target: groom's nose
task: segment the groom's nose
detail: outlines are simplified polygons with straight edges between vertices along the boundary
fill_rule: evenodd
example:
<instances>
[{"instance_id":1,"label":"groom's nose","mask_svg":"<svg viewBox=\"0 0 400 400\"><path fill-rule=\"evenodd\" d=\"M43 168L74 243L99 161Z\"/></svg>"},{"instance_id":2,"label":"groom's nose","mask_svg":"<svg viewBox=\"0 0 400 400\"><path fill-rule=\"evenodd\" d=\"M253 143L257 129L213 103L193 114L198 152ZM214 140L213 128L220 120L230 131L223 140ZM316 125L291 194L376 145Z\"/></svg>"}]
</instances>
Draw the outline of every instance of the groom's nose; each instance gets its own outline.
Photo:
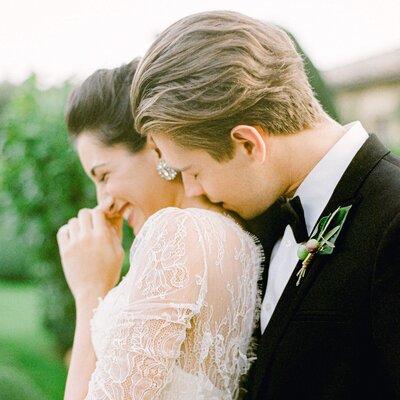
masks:
<instances>
[{"instance_id":1,"label":"groom's nose","mask_svg":"<svg viewBox=\"0 0 400 400\"><path fill-rule=\"evenodd\" d=\"M192 197L199 196L205 194L205 193L202 186L196 180L192 175L185 174L183 171L181 174L186 196L188 197Z\"/></svg>"}]
</instances>

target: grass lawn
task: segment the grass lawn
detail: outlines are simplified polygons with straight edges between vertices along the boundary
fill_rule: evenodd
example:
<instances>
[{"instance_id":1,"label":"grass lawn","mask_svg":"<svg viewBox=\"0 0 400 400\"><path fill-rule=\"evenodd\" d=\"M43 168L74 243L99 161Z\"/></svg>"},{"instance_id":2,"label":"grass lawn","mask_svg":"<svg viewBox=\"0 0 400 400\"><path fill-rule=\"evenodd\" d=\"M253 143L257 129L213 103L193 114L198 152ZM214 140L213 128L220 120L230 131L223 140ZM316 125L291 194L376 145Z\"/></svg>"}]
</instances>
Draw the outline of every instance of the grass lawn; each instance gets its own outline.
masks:
<instances>
[{"instance_id":1,"label":"grass lawn","mask_svg":"<svg viewBox=\"0 0 400 400\"><path fill-rule=\"evenodd\" d=\"M60 357L56 354L51 337L41 325L41 313L39 289L34 285L0 281L0 400L28 399L57 400L63 398L63 392L66 375L66 370Z\"/></svg>"}]
</instances>

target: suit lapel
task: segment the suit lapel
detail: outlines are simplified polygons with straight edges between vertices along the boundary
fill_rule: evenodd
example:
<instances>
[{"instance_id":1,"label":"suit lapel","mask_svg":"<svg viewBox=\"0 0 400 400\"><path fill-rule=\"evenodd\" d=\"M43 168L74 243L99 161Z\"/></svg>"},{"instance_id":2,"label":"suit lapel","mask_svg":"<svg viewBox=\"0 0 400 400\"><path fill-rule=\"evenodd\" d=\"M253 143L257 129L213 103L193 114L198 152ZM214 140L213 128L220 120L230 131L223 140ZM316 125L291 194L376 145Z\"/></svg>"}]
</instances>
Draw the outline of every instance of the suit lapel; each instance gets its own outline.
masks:
<instances>
[{"instance_id":1,"label":"suit lapel","mask_svg":"<svg viewBox=\"0 0 400 400\"><path fill-rule=\"evenodd\" d=\"M257 394L259 388L272 360L274 352L289 323L302 300L312 285L327 259L326 257L334 257L334 252L332 255L320 256L316 256L308 268L305 276L298 287L296 285L297 279L296 275L301 266L301 262L298 263L277 305L269 323L260 340L259 347L257 365L255 371L253 393ZM374 135L371 135L361 148L352 161L339 182L331 198L318 220L323 216L333 212L337 207L342 206L353 205L345 225L351 224L351 219L356 205L362 198L356 194L364 181L379 162L389 152L379 141ZM340 237L337 243L340 246Z\"/></svg>"}]
</instances>

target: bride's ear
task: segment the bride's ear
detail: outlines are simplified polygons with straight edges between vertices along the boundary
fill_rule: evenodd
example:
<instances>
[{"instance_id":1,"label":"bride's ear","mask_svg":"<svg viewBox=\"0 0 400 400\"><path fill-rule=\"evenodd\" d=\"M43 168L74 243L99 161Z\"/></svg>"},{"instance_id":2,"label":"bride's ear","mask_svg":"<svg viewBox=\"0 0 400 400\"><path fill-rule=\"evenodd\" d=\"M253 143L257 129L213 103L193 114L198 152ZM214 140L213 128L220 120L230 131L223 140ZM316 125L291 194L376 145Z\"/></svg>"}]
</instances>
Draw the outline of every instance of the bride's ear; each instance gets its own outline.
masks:
<instances>
[{"instance_id":1,"label":"bride's ear","mask_svg":"<svg viewBox=\"0 0 400 400\"><path fill-rule=\"evenodd\" d=\"M151 150L155 151L155 154L156 152L158 158L160 159L162 158L161 153L161 152L158 148L151 135L150 134L147 138L147 144Z\"/></svg>"},{"instance_id":2,"label":"bride's ear","mask_svg":"<svg viewBox=\"0 0 400 400\"><path fill-rule=\"evenodd\" d=\"M240 150L247 156L260 163L264 162L266 158L266 153L267 149L265 140L267 135L260 128L248 125L238 125L233 128L230 134L233 141L238 148Z\"/></svg>"}]
</instances>

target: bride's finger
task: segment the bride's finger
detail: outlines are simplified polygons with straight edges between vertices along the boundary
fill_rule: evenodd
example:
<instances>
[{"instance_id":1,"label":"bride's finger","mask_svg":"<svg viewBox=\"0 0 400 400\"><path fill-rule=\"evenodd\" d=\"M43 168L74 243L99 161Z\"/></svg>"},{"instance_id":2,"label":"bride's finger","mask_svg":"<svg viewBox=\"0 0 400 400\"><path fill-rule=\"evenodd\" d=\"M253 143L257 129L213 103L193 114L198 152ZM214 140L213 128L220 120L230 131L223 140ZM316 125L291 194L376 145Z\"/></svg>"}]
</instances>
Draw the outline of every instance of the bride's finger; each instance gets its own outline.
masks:
<instances>
[{"instance_id":1,"label":"bride's finger","mask_svg":"<svg viewBox=\"0 0 400 400\"><path fill-rule=\"evenodd\" d=\"M66 245L69 241L69 230L67 225L63 225L58 231L57 234L57 239L58 245L60 248L60 249Z\"/></svg>"},{"instance_id":2,"label":"bride's finger","mask_svg":"<svg viewBox=\"0 0 400 400\"><path fill-rule=\"evenodd\" d=\"M93 228L92 218L91 214L91 210L87 209L81 209L78 214L79 227L83 235L84 234L90 232Z\"/></svg>"},{"instance_id":3,"label":"bride's finger","mask_svg":"<svg viewBox=\"0 0 400 400\"><path fill-rule=\"evenodd\" d=\"M77 218L71 218L68 223L69 235L70 239L72 239L78 236L80 232L79 222Z\"/></svg>"},{"instance_id":4,"label":"bride's finger","mask_svg":"<svg viewBox=\"0 0 400 400\"><path fill-rule=\"evenodd\" d=\"M97 232L109 230L110 228L103 211L98 208L94 208L91 212L93 227L94 231L99 231Z\"/></svg>"}]
</instances>

